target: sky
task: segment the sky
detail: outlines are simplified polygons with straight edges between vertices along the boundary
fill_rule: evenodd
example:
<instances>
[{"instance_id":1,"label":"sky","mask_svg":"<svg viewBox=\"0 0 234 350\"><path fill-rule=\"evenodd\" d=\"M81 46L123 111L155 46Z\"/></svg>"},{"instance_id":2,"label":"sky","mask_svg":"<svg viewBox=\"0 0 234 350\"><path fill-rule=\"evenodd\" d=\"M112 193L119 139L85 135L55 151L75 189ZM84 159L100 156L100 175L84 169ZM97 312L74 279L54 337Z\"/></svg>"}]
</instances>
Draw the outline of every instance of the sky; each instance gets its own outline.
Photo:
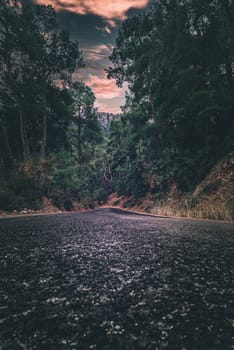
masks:
<instances>
[{"instance_id":1,"label":"sky","mask_svg":"<svg viewBox=\"0 0 234 350\"><path fill-rule=\"evenodd\" d=\"M109 67L111 63L108 58L110 55L115 44L115 40L118 34L118 28L122 21L139 11L146 8L150 0L31 0L35 3L45 5L51 4L56 10L59 22L62 27L70 32L71 38L79 41L80 49L82 50L86 67L78 70L74 75L74 79L82 81L90 87L96 96L96 100L95 105L100 112L120 113L120 106L124 106L124 97L127 86L125 84L123 88L118 88L114 80L107 79L104 69Z\"/></svg>"}]
</instances>

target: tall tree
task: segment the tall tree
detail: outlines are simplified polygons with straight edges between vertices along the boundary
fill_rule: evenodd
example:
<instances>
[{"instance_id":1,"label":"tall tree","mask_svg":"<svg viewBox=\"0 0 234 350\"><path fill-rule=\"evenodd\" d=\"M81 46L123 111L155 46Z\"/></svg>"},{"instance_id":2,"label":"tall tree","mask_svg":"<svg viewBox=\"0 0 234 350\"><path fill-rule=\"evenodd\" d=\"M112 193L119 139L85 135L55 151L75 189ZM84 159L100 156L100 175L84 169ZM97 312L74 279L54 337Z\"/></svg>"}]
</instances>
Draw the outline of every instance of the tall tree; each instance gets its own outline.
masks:
<instances>
[{"instance_id":1,"label":"tall tree","mask_svg":"<svg viewBox=\"0 0 234 350\"><path fill-rule=\"evenodd\" d=\"M11 4L6 3L5 10L5 30L8 33L3 40L2 65L1 74L2 80L7 87L10 93L6 94L5 99L11 97L18 111L21 142L23 159L28 159L30 155L29 144L29 134L30 124L33 119L36 127L41 130L40 145L40 154L42 159L45 158L47 143L48 114L50 113L49 91L53 85L55 89L57 85L64 86L70 82L71 76L75 69L83 65L82 56L77 43L70 40L68 35L65 31L60 31L56 22L56 16L54 10L49 6L35 6Z\"/></svg>"},{"instance_id":2,"label":"tall tree","mask_svg":"<svg viewBox=\"0 0 234 350\"><path fill-rule=\"evenodd\" d=\"M74 121L77 128L77 157L78 165L85 161L88 150L87 148L83 153L84 148L90 143L94 144L100 140L100 135L101 131L97 119L96 113L94 107L95 97L93 93L90 88L83 83L79 82L74 82L72 85L72 89L73 109Z\"/></svg>"},{"instance_id":3,"label":"tall tree","mask_svg":"<svg viewBox=\"0 0 234 350\"><path fill-rule=\"evenodd\" d=\"M173 181L182 186L185 191L190 191L196 183L202 179L214 162L228 152L234 146L230 136L233 132L233 66L234 62L233 47L233 15L234 7L233 2L210 0L205 2L192 0L185 1L167 0L156 0L150 10L125 21L120 29L115 48L110 58L114 65L108 69L109 78L115 78L118 85L128 81L130 93L125 110L129 125L132 125L145 150L144 159L149 172L153 170L162 183L167 186ZM140 124L140 128L135 127Z\"/></svg>"}]
</instances>

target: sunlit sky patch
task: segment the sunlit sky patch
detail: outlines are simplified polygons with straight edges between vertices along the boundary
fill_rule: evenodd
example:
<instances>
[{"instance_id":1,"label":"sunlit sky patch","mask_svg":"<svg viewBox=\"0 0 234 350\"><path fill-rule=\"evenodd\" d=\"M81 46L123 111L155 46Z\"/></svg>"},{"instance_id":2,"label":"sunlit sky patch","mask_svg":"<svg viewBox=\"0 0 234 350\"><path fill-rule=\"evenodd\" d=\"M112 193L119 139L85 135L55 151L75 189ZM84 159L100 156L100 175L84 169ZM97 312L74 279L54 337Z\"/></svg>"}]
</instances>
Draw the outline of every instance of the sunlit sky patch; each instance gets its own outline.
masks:
<instances>
[{"instance_id":1,"label":"sunlit sky patch","mask_svg":"<svg viewBox=\"0 0 234 350\"><path fill-rule=\"evenodd\" d=\"M27 0L39 4L47 5L50 4L57 10L58 19L62 27L70 32L72 39L76 39L80 42L80 47L83 52L86 67L78 70L74 75L74 79L82 81L91 87L96 96L96 105L99 111L116 113L120 112L120 106L124 105L124 99L126 88L125 84L122 89L117 87L114 80L108 80L104 69L111 65L111 63L108 58L112 51L118 31L118 27L124 19L126 19L137 11L143 9L149 4L150 0L114 0L110 1L102 0Z\"/></svg>"}]
</instances>

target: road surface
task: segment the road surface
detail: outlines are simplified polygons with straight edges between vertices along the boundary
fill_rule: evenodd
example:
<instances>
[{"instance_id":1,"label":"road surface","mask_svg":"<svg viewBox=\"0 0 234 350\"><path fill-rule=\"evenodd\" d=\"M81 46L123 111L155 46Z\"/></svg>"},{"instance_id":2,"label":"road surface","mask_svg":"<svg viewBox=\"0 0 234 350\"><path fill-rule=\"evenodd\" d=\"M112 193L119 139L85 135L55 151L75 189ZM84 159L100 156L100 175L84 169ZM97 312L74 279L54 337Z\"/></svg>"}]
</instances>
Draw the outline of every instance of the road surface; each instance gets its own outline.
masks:
<instances>
[{"instance_id":1,"label":"road surface","mask_svg":"<svg viewBox=\"0 0 234 350\"><path fill-rule=\"evenodd\" d=\"M0 260L1 264L0 275L1 279L0 292L0 350L30 349L51 350L85 349L104 350L150 349L195 350L234 349L234 225L229 223L143 216L114 209L100 209L90 212L5 219L0 220Z\"/></svg>"}]
</instances>

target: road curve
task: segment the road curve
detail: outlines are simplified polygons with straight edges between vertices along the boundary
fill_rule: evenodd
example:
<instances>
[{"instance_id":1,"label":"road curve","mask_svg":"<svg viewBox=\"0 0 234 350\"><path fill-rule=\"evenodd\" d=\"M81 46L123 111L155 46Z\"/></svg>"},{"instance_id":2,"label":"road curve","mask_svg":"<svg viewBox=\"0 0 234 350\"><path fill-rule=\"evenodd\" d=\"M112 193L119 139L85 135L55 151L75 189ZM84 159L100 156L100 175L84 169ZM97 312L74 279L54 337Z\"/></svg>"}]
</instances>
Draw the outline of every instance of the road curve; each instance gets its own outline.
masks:
<instances>
[{"instance_id":1,"label":"road curve","mask_svg":"<svg viewBox=\"0 0 234 350\"><path fill-rule=\"evenodd\" d=\"M0 279L0 350L36 349L43 350L84 350L88 349L101 350L134 350L143 349L198 350L234 349L234 248L234 225L229 223L210 222L182 219L150 217L122 211L117 209L99 209L89 212L57 215L13 218L0 220Z\"/></svg>"}]
</instances>

